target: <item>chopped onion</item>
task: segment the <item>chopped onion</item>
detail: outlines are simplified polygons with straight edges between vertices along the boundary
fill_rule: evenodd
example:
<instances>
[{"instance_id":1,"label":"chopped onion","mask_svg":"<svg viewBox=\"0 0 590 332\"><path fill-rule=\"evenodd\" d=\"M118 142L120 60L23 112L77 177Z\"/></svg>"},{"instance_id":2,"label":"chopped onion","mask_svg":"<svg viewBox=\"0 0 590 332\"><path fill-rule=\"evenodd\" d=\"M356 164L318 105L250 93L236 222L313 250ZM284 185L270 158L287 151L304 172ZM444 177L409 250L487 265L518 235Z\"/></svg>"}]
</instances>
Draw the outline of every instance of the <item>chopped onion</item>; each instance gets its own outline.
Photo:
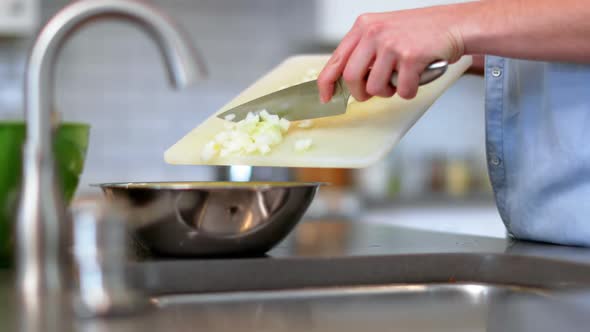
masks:
<instances>
[{"instance_id":1,"label":"chopped onion","mask_svg":"<svg viewBox=\"0 0 590 332\"><path fill-rule=\"evenodd\" d=\"M279 125L284 132L288 131L288 130L290 127L290 121L284 118L281 118L279 121Z\"/></svg>"},{"instance_id":2,"label":"chopped onion","mask_svg":"<svg viewBox=\"0 0 590 332\"><path fill-rule=\"evenodd\" d=\"M312 139L308 138L304 139L300 139L296 141L294 147L297 152L303 152L309 150L311 147L313 142Z\"/></svg>"},{"instance_id":3,"label":"chopped onion","mask_svg":"<svg viewBox=\"0 0 590 332\"><path fill-rule=\"evenodd\" d=\"M309 68L311 69L308 69L303 77L303 82L314 80L316 80L319 75L320 71L314 68Z\"/></svg>"},{"instance_id":4,"label":"chopped onion","mask_svg":"<svg viewBox=\"0 0 590 332\"><path fill-rule=\"evenodd\" d=\"M303 120L299 122L297 126L304 129L311 128L313 125L313 121L308 119L307 120Z\"/></svg>"},{"instance_id":5,"label":"chopped onion","mask_svg":"<svg viewBox=\"0 0 590 332\"><path fill-rule=\"evenodd\" d=\"M217 156L222 158L235 155L252 154L259 153L263 155L270 153L272 147L279 144L283 141L283 136L288 130L290 126L289 121L274 114L270 114L265 109L256 114L251 112L247 114L246 118L235 123L230 123L225 125L225 130L215 135L212 141L208 142L201 153L202 160L209 161Z\"/></svg>"},{"instance_id":6,"label":"chopped onion","mask_svg":"<svg viewBox=\"0 0 590 332\"><path fill-rule=\"evenodd\" d=\"M218 148L217 144L213 141L212 141L208 143L207 143L202 151L201 156L201 157L204 161L208 161L214 158L214 157L218 152Z\"/></svg>"},{"instance_id":7,"label":"chopped onion","mask_svg":"<svg viewBox=\"0 0 590 332\"><path fill-rule=\"evenodd\" d=\"M258 113L249 112L244 120L236 122L231 122L236 118L236 114L229 114L225 116L224 130L216 135L213 140L207 143L201 152L201 158L205 161L209 161L218 156L222 158L235 155L254 154L260 154L265 155L271 152L272 147L277 145L282 142L291 124L289 120L280 117L265 110L262 110ZM309 68L301 77L300 81L293 84L280 86L278 90L281 90L290 86L317 79L320 70L313 68ZM296 151L301 152L305 151L311 148L313 142L310 138L297 140L294 147ZM303 120L296 125L302 129L310 128L314 125L312 120ZM351 97L348 102L351 103L354 99Z\"/></svg>"}]
</instances>

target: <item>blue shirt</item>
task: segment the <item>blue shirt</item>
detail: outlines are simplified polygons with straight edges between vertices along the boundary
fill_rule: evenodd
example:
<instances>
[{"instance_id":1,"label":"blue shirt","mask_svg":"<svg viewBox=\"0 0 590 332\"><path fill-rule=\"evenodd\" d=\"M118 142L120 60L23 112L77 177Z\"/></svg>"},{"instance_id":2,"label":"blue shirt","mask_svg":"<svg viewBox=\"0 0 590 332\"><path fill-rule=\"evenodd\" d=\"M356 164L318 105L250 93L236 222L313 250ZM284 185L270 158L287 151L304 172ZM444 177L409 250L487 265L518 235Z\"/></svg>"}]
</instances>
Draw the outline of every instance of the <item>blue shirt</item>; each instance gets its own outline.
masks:
<instances>
[{"instance_id":1,"label":"blue shirt","mask_svg":"<svg viewBox=\"0 0 590 332\"><path fill-rule=\"evenodd\" d=\"M486 79L486 146L490 179L492 183L499 212L510 234L516 238L561 244L590 246L590 66L586 65L529 61L487 56L485 73Z\"/></svg>"}]
</instances>

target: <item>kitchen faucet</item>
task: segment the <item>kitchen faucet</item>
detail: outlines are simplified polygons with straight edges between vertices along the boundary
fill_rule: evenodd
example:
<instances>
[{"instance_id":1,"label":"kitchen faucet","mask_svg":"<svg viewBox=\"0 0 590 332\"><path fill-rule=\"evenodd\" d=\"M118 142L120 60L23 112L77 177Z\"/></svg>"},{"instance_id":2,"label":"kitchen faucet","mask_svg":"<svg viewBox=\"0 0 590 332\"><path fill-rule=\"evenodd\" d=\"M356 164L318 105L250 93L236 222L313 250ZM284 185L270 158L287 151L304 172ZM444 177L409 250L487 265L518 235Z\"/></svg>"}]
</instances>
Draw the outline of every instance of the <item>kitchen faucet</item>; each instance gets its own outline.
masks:
<instances>
[{"instance_id":1,"label":"kitchen faucet","mask_svg":"<svg viewBox=\"0 0 590 332\"><path fill-rule=\"evenodd\" d=\"M55 15L41 30L29 55L25 79L25 114L27 126L26 140L23 151L23 182L16 228L16 247L17 291L26 311L37 312L53 308L42 308L43 299L54 298L66 289L66 276L70 271L66 263L68 239L71 229L56 173L53 146L52 110L54 103L54 67L61 48L71 35L85 24L100 18L112 18L136 23L146 31L158 45L166 64L172 84L178 88L184 88L205 73L198 57L185 38L172 21L156 9L141 1L127 0L86 0L74 2Z\"/></svg>"}]
</instances>

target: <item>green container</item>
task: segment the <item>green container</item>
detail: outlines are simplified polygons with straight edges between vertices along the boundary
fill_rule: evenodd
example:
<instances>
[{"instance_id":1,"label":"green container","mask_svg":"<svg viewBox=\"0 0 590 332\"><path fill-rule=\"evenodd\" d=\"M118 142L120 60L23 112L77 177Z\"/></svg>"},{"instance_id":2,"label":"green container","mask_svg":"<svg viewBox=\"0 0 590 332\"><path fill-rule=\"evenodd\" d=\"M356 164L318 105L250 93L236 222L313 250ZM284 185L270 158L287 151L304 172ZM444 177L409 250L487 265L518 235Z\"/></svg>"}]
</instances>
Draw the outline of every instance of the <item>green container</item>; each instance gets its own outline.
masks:
<instances>
[{"instance_id":1,"label":"green container","mask_svg":"<svg viewBox=\"0 0 590 332\"><path fill-rule=\"evenodd\" d=\"M13 227L16 217L22 174L22 149L26 134L26 127L24 122L0 122L0 267L9 267L12 261L14 244ZM65 202L69 203L74 196L84 165L89 138L90 125L79 123L62 123L57 130L54 146L57 170L61 180L61 187L63 191Z\"/></svg>"}]
</instances>

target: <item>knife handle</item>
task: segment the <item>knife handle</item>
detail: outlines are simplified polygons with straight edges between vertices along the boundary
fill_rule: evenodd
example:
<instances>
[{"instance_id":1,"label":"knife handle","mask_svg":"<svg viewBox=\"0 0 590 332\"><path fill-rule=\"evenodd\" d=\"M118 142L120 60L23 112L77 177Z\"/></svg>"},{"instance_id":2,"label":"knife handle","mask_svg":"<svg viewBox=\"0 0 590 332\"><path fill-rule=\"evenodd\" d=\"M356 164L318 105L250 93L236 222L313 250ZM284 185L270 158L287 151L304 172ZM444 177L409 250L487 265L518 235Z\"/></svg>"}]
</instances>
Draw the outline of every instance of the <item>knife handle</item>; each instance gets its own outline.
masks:
<instances>
[{"instance_id":1,"label":"knife handle","mask_svg":"<svg viewBox=\"0 0 590 332\"><path fill-rule=\"evenodd\" d=\"M431 63L423 72L420 77L419 85L424 85L431 82L435 80L441 76L445 73L448 67L448 62L444 60L440 60ZM391 83L393 87L397 86L398 76L397 71L394 71L391 78Z\"/></svg>"}]
</instances>

